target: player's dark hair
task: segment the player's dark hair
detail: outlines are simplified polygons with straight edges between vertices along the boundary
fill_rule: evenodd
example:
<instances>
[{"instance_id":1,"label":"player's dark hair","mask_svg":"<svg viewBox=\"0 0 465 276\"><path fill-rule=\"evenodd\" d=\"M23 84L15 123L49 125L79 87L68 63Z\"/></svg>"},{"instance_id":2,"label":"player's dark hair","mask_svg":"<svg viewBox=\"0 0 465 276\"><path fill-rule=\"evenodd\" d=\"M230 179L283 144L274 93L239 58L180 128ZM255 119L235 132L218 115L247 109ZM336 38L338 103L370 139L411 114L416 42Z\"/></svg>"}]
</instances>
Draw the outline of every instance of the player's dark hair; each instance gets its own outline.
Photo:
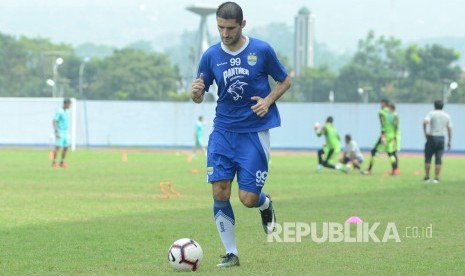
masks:
<instances>
[{"instance_id":1,"label":"player's dark hair","mask_svg":"<svg viewBox=\"0 0 465 276\"><path fill-rule=\"evenodd\" d=\"M242 9L237 3L233 2L223 2L217 9L216 13L216 17L228 20L229 19L233 19L239 24L241 24L243 20L243 14Z\"/></svg>"},{"instance_id":2,"label":"player's dark hair","mask_svg":"<svg viewBox=\"0 0 465 276\"><path fill-rule=\"evenodd\" d=\"M65 98L63 103L65 104L66 103L71 103L71 100L69 98Z\"/></svg>"},{"instance_id":3,"label":"player's dark hair","mask_svg":"<svg viewBox=\"0 0 465 276\"><path fill-rule=\"evenodd\" d=\"M346 140L351 141L351 135L350 134L346 134L345 137Z\"/></svg>"},{"instance_id":4,"label":"player's dark hair","mask_svg":"<svg viewBox=\"0 0 465 276\"><path fill-rule=\"evenodd\" d=\"M393 103L389 103L389 105L388 105L390 109L395 110L396 110L395 104Z\"/></svg>"},{"instance_id":5,"label":"player's dark hair","mask_svg":"<svg viewBox=\"0 0 465 276\"><path fill-rule=\"evenodd\" d=\"M331 123L333 123L333 118L334 117L330 116L326 119L326 122Z\"/></svg>"},{"instance_id":6,"label":"player's dark hair","mask_svg":"<svg viewBox=\"0 0 465 276\"><path fill-rule=\"evenodd\" d=\"M435 109L440 110L442 110L444 105L443 101L439 100L436 100L434 103L434 105Z\"/></svg>"},{"instance_id":7,"label":"player's dark hair","mask_svg":"<svg viewBox=\"0 0 465 276\"><path fill-rule=\"evenodd\" d=\"M386 105L390 104L389 103L389 100L384 98L384 99L381 100L381 104L382 103Z\"/></svg>"}]
</instances>

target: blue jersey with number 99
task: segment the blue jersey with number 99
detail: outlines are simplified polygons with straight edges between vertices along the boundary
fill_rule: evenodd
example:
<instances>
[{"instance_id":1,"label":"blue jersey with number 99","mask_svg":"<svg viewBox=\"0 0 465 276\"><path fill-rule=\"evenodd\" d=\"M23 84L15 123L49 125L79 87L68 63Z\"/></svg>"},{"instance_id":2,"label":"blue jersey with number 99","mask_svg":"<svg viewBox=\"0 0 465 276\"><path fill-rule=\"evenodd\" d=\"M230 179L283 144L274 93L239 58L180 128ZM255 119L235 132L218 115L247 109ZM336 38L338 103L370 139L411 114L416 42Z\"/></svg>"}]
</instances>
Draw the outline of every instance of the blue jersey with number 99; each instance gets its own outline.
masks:
<instances>
[{"instance_id":1,"label":"blue jersey with number 99","mask_svg":"<svg viewBox=\"0 0 465 276\"><path fill-rule=\"evenodd\" d=\"M272 47L267 43L257 39L246 37L246 42L242 48L235 52L230 51L220 42L210 47L203 55L200 62L198 70L198 77L202 72L204 76L205 90L208 91L214 80L218 87L218 97L216 111L216 115L214 121L214 128L240 133L253 132L261 131L280 126L280 116L275 102L270 107L267 114L262 118L255 114L251 108L256 102L250 98L256 96L264 98L270 93L271 89L268 79L269 75L276 81L281 82L286 79L287 73L284 67L279 61Z\"/></svg>"}]
</instances>

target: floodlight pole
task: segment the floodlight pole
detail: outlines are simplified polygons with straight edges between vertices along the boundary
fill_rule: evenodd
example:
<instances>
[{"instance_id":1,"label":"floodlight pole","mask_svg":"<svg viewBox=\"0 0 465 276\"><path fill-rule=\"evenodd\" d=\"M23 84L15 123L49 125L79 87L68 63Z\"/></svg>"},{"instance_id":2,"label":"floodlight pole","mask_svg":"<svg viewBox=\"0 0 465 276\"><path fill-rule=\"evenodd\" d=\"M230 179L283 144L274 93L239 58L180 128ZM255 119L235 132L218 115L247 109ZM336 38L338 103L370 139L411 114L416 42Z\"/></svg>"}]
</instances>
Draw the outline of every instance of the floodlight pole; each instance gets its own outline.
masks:
<instances>
[{"instance_id":1,"label":"floodlight pole","mask_svg":"<svg viewBox=\"0 0 465 276\"><path fill-rule=\"evenodd\" d=\"M364 103L368 103L369 99L368 100L369 95L368 94L371 89L371 87L359 87L357 90L358 94L361 96L362 100Z\"/></svg>"},{"instance_id":2,"label":"floodlight pole","mask_svg":"<svg viewBox=\"0 0 465 276\"><path fill-rule=\"evenodd\" d=\"M53 81L54 85L52 87L52 97L56 97L57 95L57 88L58 72L58 68L62 63L63 65L63 58L59 57L56 59L55 59L52 66L53 70Z\"/></svg>"},{"instance_id":3,"label":"floodlight pole","mask_svg":"<svg viewBox=\"0 0 465 276\"><path fill-rule=\"evenodd\" d=\"M86 62L87 64L88 58L85 58L81 64L79 70L79 95L82 100L83 97L83 75Z\"/></svg>"},{"instance_id":4,"label":"floodlight pole","mask_svg":"<svg viewBox=\"0 0 465 276\"><path fill-rule=\"evenodd\" d=\"M197 44L194 55L194 62L193 66L194 78L197 73L197 67L200 61L200 59L204 51L208 48L210 43L209 40L209 35L207 25L207 17L212 14L216 12L217 6L209 6L196 4L185 8L188 10L200 16L201 18L199 27L198 32L198 37Z\"/></svg>"},{"instance_id":5,"label":"floodlight pole","mask_svg":"<svg viewBox=\"0 0 465 276\"><path fill-rule=\"evenodd\" d=\"M458 87L457 83L448 79L444 79L443 82L443 92L442 90L443 98L443 102L444 104L448 103L448 99L450 96L452 91L456 89Z\"/></svg>"},{"instance_id":6,"label":"floodlight pole","mask_svg":"<svg viewBox=\"0 0 465 276\"><path fill-rule=\"evenodd\" d=\"M90 147L89 146L88 120L87 111L87 102L86 98L83 94L83 77L85 66L85 65L89 60L90 59L86 57L81 64L79 70L79 93L80 99L84 100L83 101L84 117L85 134L86 144L86 148Z\"/></svg>"}]
</instances>

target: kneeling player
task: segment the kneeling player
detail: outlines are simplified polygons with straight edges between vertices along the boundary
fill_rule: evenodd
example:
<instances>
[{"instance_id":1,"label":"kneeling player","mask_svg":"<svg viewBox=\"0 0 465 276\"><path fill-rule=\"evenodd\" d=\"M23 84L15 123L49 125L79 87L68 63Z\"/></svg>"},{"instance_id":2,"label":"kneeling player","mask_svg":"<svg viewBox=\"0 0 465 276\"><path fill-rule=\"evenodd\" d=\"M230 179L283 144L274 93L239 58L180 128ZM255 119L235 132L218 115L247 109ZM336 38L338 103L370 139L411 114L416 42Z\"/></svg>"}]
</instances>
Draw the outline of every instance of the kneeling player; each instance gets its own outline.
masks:
<instances>
[{"instance_id":1,"label":"kneeling player","mask_svg":"<svg viewBox=\"0 0 465 276\"><path fill-rule=\"evenodd\" d=\"M340 162L348 167L352 167L360 170L360 164L363 163L364 159L359 147L355 140L352 139L350 134L346 134L348 135L345 135L345 146L342 159L341 158Z\"/></svg>"}]
</instances>

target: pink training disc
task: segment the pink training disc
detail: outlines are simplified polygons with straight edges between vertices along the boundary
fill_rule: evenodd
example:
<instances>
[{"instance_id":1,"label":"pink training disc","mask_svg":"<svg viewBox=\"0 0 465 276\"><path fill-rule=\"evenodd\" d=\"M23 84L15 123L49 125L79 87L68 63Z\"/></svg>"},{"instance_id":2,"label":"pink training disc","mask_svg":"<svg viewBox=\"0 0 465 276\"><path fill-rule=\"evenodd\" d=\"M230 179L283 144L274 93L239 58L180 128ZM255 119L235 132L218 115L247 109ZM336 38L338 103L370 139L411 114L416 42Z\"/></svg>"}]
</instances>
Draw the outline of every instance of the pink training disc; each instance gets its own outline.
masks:
<instances>
[{"instance_id":1,"label":"pink training disc","mask_svg":"<svg viewBox=\"0 0 465 276\"><path fill-rule=\"evenodd\" d=\"M362 219L356 216L353 216L349 218L344 222L350 224L362 223L363 221Z\"/></svg>"}]
</instances>

